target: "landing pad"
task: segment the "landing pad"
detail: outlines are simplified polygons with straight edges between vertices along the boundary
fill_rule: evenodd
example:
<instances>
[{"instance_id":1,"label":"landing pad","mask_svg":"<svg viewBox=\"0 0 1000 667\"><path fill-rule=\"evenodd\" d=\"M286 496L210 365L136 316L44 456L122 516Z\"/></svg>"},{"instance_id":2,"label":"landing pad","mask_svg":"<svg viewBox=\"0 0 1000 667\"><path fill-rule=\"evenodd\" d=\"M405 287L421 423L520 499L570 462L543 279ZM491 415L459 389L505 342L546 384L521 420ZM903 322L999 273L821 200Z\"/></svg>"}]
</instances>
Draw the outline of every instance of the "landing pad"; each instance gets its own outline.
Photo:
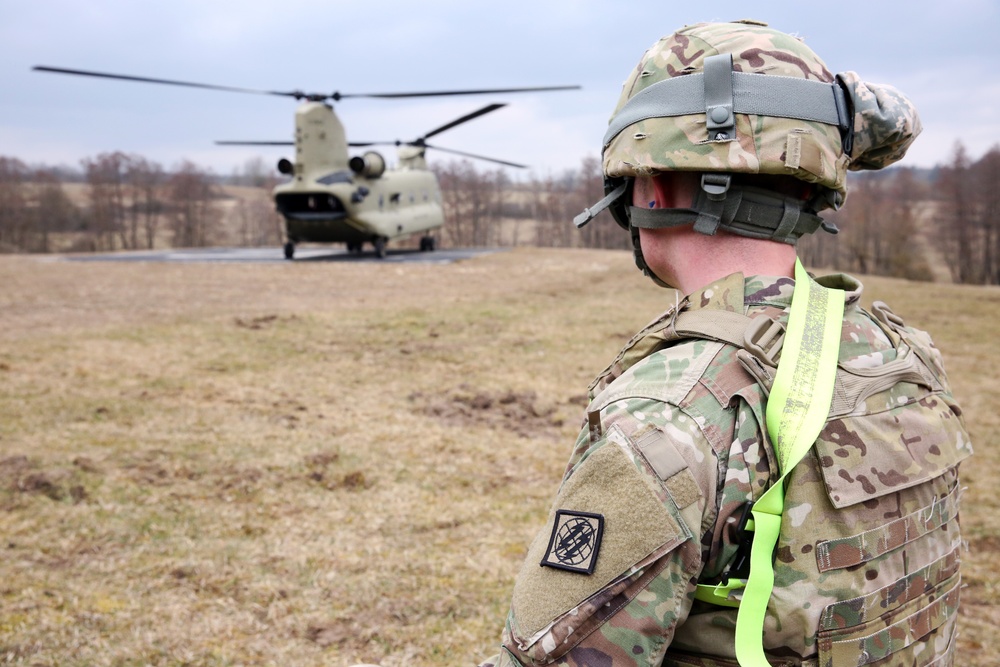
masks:
<instances>
[{"instance_id":1,"label":"landing pad","mask_svg":"<svg viewBox=\"0 0 1000 667\"><path fill-rule=\"evenodd\" d=\"M217 247L145 251L130 251L64 256L70 261L131 262L225 262L233 263L246 262L254 263L283 262L290 264L301 262L443 263L449 263L485 254L504 251L504 248L470 248L444 249L427 252L407 249L388 250L386 258L379 258L372 252L350 253L342 249L315 247L296 247L294 260L285 260L282 247L250 248L227 248Z\"/></svg>"}]
</instances>

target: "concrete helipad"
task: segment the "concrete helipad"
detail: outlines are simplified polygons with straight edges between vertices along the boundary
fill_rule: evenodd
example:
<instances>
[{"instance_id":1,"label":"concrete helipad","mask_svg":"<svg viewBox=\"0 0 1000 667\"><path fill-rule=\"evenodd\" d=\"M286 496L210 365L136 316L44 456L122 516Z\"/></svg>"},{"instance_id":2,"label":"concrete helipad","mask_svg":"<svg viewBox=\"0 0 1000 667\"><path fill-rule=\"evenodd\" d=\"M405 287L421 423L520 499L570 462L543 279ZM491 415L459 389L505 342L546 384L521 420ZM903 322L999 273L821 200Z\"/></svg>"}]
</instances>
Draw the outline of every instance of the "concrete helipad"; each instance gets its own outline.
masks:
<instances>
[{"instance_id":1,"label":"concrete helipad","mask_svg":"<svg viewBox=\"0 0 1000 667\"><path fill-rule=\"evenodd\" d=\"M130 262L134 261L157 262L316 262L324 261L341 262L408 263L447 263L489 253L500 252L504 248L470 248L448 249L425 252L414 250L389 250L385 258L380 259L372 252L352 254L341 248L307 247L296 248L294 260L285 260L281 246L261 248L197 248L147 251L127 251L68 256L64 259L72 261L97 261Z\"/></svg>"}]
</instances>

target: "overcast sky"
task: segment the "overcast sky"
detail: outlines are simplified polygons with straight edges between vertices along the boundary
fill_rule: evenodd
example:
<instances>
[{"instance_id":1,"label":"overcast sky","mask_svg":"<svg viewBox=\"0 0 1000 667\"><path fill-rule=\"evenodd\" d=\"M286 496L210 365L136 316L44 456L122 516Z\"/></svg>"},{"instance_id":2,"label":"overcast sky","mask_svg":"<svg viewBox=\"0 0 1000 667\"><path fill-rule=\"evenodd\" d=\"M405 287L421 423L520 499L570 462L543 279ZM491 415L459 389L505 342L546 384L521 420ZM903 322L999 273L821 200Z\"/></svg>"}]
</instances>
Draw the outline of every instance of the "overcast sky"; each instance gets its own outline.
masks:
<instances>
[{"instance_id":1,"label":"overcast sky","mask_svg":"<svg viewBox=\"0 0 1000 667\"><path fill-rule=\"evenodd\" d=\"M78 166L81 159L116 150L139 154L171 168L185 158L225 175L259 155L271 165L291 149L215 146L214 140L286 140L292 138L294 99L231 93L31 72L34 64L261 89L356 93L522 86L581 85L578 91L409 100L344 100L335 106L351 141L411 139L493 101L510 105L434 138L441 146L529 164L537 175L556 174L599 152L599 144L623 81L648 46L686 23L754 18L804 38L834 72L853 70L869 81L893 84L914 100L926 128L902 164L929 167L946 161L960 140L974 159L1000 141L1000 3L995 0L806 2L801 0L753 3L718 0L712 2L521 0L340 1L336 0L0 0L0 154L35 164ZM430 152L429 160L448 161L453 156Z\"/></svg>"}]
</instances>

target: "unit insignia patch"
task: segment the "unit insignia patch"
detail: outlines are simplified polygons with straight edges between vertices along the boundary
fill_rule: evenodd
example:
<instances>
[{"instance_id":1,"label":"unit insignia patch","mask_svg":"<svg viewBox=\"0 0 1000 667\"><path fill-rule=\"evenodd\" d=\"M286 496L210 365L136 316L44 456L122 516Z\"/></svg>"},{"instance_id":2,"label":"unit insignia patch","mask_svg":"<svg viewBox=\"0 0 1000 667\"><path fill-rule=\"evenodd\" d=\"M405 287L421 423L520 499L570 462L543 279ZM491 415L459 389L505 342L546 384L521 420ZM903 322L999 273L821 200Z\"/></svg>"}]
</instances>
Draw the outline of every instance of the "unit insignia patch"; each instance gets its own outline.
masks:
<instances>
[{"instance_id":1,"label":"unit insignia patch","mask_svg":"<svg viewBox=\"0 0 1000 667\"><path fill-rule=\"evenodd\" d=\"M557 510L546 554L539 565L585 574L592 574L595 568L602 539L604 516L597 514L564 510Z\"/></svg>"}]
</instances>

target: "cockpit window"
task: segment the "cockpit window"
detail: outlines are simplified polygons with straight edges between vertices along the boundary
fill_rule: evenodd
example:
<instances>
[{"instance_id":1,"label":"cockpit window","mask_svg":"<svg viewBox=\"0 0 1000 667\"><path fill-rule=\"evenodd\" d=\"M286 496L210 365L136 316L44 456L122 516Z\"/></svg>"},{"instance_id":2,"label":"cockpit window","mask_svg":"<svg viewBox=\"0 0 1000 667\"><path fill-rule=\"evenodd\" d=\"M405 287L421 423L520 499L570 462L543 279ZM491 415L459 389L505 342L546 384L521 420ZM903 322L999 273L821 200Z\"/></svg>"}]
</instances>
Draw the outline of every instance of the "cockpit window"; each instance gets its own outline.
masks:
<instances>
[{"instance_id":1,"label":"cockpit window","mask_svg":"<svg viewBox=\"0 0 1000 667\"><path fill-rule=\"evenodd\" d=\"M326 175L321 178L317 179L317 182L325 185L329 185L335 183L349 183L353 182L352 176L350 171L338 171Z\"/></svg>"}]
</instances>

